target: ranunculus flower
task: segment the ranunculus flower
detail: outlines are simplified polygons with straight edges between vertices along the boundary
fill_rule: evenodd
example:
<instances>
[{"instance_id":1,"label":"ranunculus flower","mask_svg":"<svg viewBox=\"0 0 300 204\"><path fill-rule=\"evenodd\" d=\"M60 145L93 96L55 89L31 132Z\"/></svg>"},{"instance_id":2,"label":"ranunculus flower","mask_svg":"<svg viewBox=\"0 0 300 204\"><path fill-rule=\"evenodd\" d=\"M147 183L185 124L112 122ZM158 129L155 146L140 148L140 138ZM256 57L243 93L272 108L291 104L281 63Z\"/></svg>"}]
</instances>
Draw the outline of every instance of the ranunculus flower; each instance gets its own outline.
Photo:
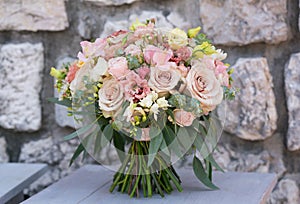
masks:
<instances>
[{"instance_id":1,"label":"ranunculus flower","mask_svg":"<svg viewBox=\"0 0 300 204\"><path fill-rule=\"evenodd\" d=\"M112 78L111 79L104 81L103 85L100 89L98 93L99 97L99 106L101 110L105 112L106 117L112 116L112 115L120 109L124 99L124 93L123 89L121 85L116 79Z\"/></svg>"},{"instance_id":2,"label":"ranunculus flower","mask_svg":"<svg viewBox=\"0 0 300 204\"><path fill-rule=\"evenodd\" d=\"M172 57L173 53L171 50L163 50L159 48L152 45L147 45L143 53L145 61L149 64L156 65L163 65L167 63L170 59Z\"/></svg>"},{"instance_id":3,"label":"ranunculus flower","mask_svg":"<svg viewBox=\"0 0 300 204\"><path fill-rule=\"evenodd\" d=\"M168 64L161 66L151 67L150 76L150 78L148 82L149 86L154 90L159 93L161 92L170 91L177 85L181 77L181 74L176 69L176 64L171 62L168 63Z\"/></svg>"},{"instance_id":4,"label":"ranunculus flower","mask_svg":"<svg viewBox=\"0 0 300 204\"><path fill-rule=\"evenodd\" d=\"M186 33L182 30L178 28L176 28L172 30L168 33L168 42L171 48L175 50L179 49L179 48L187 45L188 43L188 37Z\"/></svg>"},{"instance_id":5,"label":"ranunculus flower","mask_svg":"<svg viewBox=\"0 0 300 204\"><path fill-rule=\"evenodd\" d=\"M124 51L126 54L127 55L129 54L133 56L139 56L141 53L142 52L140 47L136 45L132 44L131 44L127 47L126 47Z\"/></svg>"},{"instance_id":6,"label":"ranunculus flower","mask_svg":"<svg viewBox=\"0 0 300 204\"><path fill-rule=\"evenodd\" d=\"M108 61L108 72L114 77L119 80L125 77L130 71L128 68L128 64L126 58L124 57L115 57L117 58L113 58Z\"/></svg>"},{"instance_id":7,"label":"ranunculus flower","mask_svg":"<svg viewBox=\"0 0 300 204\"><path fill-rule=\"evenodd\" d=\"M175 121L176 123L177 124L182 127L185 126L191 126L195 118L195 116L190 112L188 112L182 109L175 109L173 112Z\"/></svg>"},{"instance_id":8,"label":"ranunculus flower","mask_svg":"<svg viewBox=\"0 0 300 204\"><path fill-rule=\"evenodd\" d=\"M201 105L202 108L205 114L214 109L215 109L216 105L220 104L222 102L223 96L223 89L220 83L216 77L214 71L214 70L207 68L203 62L198 60L192 62L192 66L187 76L187 88L191 95L196 99L200 101Z\"/></svg>"}]
</instances>

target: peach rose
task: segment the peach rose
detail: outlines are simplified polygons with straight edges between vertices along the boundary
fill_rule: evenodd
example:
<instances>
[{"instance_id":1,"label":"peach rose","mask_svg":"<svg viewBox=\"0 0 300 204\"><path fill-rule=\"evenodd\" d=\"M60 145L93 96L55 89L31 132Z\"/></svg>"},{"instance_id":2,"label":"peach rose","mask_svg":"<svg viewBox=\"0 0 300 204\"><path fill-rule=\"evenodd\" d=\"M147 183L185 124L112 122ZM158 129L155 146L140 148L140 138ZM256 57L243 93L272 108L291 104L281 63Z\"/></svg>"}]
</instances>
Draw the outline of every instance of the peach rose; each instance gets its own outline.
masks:
<instances>
[{"instance_id":1,"label":"peach rose","mask_svg":"<svg viewBox=\"0 0 300 204\"><path fill-rule=\"evenodd\" d=\"M112 116L112 115L120 109L124 99L124 93L123 89L119 83L113 78L110 79L104 82L102 87L99 91L98 93L99 97L99 105L100 109L104 112L106 117Z\"/></svg>"},{"instance_id":2,"label":"peach rose","mask_svg":"<svg viewBox=\"0 0 300 204\"><path fill-rule=\"evenodd\" d=\"M125 77L130 71L128 68L128 66L127 61L125 57L115 57L117 58L113 58L108 61L108 72L115 78L119 80Z\"/></svg>"},{"instance_id":3,"label":"peach rose","mask_svg":"<svg viewBox=\"0 0 300 204\"><path fill-rule=\"evenodd\" d=\"M192 97L200 101L201 105L202 108L205 114L214 109L215 109L216 105L220 104L222 102L223 96L223 89L219 81L216 77L213 69L207 68L203 62L197 60L192 62L192 66L187 76L187 88L190 93Z\"/></svg>"},{"instance_id":4,"label":"peach rose","mask_svg":"<svg viewBox=\"0 0 300 204\"><path fill-rule=\"evenodd\" d=\"M181 74L176 69L176 64L170 63L167 64L162 66L151 67L150 74L150 78L148 82L150 88L151 88L157 92L159 93L161 92L170 91L175 88L175 87L178 83L181 77Z\"/></svg>"},{"instance_id":5,"label":"peach rose","mask_svg":"<svg viewBox=\"0 0 300 204\"><path fill-rule=\"evenodd\" d=\"M190 112L185 111L181 109L175 109L173 112L175 121L176 123L177 124L182 127L185 126L191 126L195 118L195 116Z\"/></svg>"}]
</instances>

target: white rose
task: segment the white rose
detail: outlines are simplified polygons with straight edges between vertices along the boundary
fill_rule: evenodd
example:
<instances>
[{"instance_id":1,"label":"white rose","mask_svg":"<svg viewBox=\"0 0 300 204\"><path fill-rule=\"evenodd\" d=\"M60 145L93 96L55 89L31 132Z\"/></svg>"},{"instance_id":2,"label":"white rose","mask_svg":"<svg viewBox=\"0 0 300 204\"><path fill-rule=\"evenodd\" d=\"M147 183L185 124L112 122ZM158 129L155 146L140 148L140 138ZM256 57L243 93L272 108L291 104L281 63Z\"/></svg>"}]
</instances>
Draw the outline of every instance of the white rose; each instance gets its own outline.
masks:
<instances>
[{"instance_id":1,"label":"white rose","mask_svg":"<svg viewBox=\"0 0 300 204\"><path fill-rule=\"evenodd\" d=\"M104 82L102 87L99 91L98 93L99 97L99 106L101 110L106 112L106 116L111 116L114 114L113 113L117 112L120 108L123 102L124 98L124 93L123 89L119 83L113 78Z\"/></svg>"},{"instance_id":2,"label":"white rose","mask_svg":"<svg viewBox=\"0 0 300 204\"><path fill-rule=\"evenodd\" d=\"M181 77L180 73L174 68L173 68L172 64L166 64L168 65L164 65L153 67L151 67L150 74L150 78L148 82L149 87L159 93L162 92L170 91L175 88L175 87L178 83Z\"/></svg>"},{"instance_id":3,"label":"white rose","mask_svg":"<svg viewBox=\"0 0 300 204\"><path fill-rule=\"evenodd\" d=\"M200 61L194 61L193 60L191 69L189 72L187 76L187 88L192 96L196 99L200 101L202 109L203 109L204 113L208 113L208 112L213 110L216 106L217 105L221 103L223 98L223 89L218 79L217 79L213 70L206 67L205 64Z\"/></svg>"}]
</instances>

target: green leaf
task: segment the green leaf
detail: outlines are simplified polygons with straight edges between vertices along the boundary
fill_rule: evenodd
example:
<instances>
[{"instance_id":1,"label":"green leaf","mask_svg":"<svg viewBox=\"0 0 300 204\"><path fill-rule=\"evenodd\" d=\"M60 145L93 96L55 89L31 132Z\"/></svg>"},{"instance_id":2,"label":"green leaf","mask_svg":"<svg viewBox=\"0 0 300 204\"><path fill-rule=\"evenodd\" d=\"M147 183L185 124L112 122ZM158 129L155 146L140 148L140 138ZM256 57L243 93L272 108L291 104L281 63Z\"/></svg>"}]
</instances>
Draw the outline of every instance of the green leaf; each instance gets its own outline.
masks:
<instances>
[{"instance_id":1,"label":"green leaf","mask_svg":"<svg viewBox=\"0 0 300 204\"><path fill-rule=\"evenodd\" d=\"M151 139L152 139L158 136L161 132L161 131L158 126L156 126L153 122L151 126L150 125L149 135Z\"/></svg>"},{"instance_id":2,"label":"green leaf","mask_svg":"<svg viewBox=\"0 0 300 204\"><path fill-rule=\"evenodd\" d=\"M210 188L211 189L215 190L220 189L212 183L209 178L205 171L201 162L196 156L194 156L193 163L193 167L194 173L199 180L201 182L206 186Z\"/></svg>"},{"instance_id":3,"label":"green leaf","mask_svg":"<svg viewBox=\"0 0 300 204\"><path fill-rule=\"evenodd\" d=\"M177 134L177 137L180 143L183 148L183 151L186 152L190 149L195 139L196 135L194 134L190 134L188 131L188 127L180 127Z\"/></svg>"},{"instance_id":4,"label":"green leaf","mask_svg":"<svg viewBox=\"0 0 300 204\"><path fill-rule=\"evenodd\" d=\"M162 142L163 138L163 136L161 132L159 135L150 140L149 154L148 157L148 168L152 164Z\"/></svg>"},{"instance_id":5,"label":"green leaf","mask_svg":"<svg viewBox=\"0 0 300 204\"><path fill-rule=\"evenodd\" d=\"M70 161L69 165L70 167L73 163L81 153L85 151L85 149L82 143L81 142L75 151Z\"/></svg>"},{"instance_id":6,"label":"green leaf","mask_svg":"<svg viewBox=\"0 0 300 204\"><path fill-rule=\"evenodd\" d=\"M209 161L212 166L213 166L218 170L222 172L224 172L224 171L215 160L216 159L214 159L212 154L209 155L209 156L204 159L207 159Z\"/></svg>"},{"instance_id":7,"label":"green leaf","mask_svg":"<svg viewBox=\"0 0 300 204\"><path fill-rule=\"evenodd\" d=\"M82 134L88 130L90 130L94 124L95 123L92 123L88 125L83 127L78 130L77 130L74 132L66 136L64 136L64 140L70 140Z\"/></svg>"},{"instance_id":8,"label":"green leaf","mask_svg":"<svg viewBox=\"0 0 300 204\"><path fill-rule=\"evenodd\" d=\"M47 98L48 101L54 103L68 107L72 107L72 101L68 99L59 100L58 98L53 97L51 98Z\"/></svg>"},{"instance_id":9,"label":"green leaf","mask_svg":"<svg viewBox=\"0 0 300 204\"><path fill-rule=\"evenodd\" d=\"M110 123L109 125L105 126L105 127L101 135L101 147L105 147L112 138L113 134L113 129Z\"/></svg>"},{"instance_id":10,"label":"green leaf","mask_svg":"<svg viewBox=\"0 0 300 204\"><path fill-rule=\"evenodd\" d=\"M166 126L163 131L163 136L166 143L169 147L172 152L173 150L175 154L179 157L183 156L182 155L182 154L179 148L179 144L175 134L171 128L167 126Z\"/></svg>"},{"instance_id":11,"label":"green leaf","mask_svg":"<svg viewBox=\"0 0 300 204\"><path fill-rule=\"evenodd\" d=\"M123 135L116 131L114 131L113 138L113 142L119 157L120 161L122 161L123 162L125 158L124 151L125 153L125 139Z\"/></svg>"}]
</instances>

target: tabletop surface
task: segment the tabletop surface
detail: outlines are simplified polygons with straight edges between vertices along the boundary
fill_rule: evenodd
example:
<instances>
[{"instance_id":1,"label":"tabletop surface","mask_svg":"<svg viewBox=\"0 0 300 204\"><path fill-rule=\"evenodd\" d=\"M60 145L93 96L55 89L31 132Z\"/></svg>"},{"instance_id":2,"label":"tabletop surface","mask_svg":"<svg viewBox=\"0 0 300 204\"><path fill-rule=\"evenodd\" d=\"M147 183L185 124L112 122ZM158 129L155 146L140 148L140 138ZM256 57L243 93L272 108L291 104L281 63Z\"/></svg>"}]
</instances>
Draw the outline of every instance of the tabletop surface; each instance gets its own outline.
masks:
<instances>
[{"instance_id":1,"label":"tabletop surface","mask_svg":"<svg viewBox=\"0 0 300 204\"><path fill-rule=\"evenodd\" d=\"M192 169L186 168L176 170L182 179L183 192L178 192L174 190L171 195L165 195L165 198L161 198L159 195L155 195L150 198L145 198L141 197L132 199L126 194L122 194L116 191L112 193L108 192L112 181L113 172L104 168L99 165L87 165L73 173L23 202L25 204L70 204L78 203L83 204L106 203L114 204L115 203L152 203L178 203L221 204L253 204L264 203L270 194L275 185L277 180L275 174L259 173L247 173L229 172L223 173L219 172L215 172L213 176L214 183L221 189L215 191L209 190L200 183L194 175Z\"/></svg>"},{"instance_id":2,"label":"tabletop surface","mask_svg":"<svg viewBox=\"0 0 300 204\"><path fill-rule=\"evenodd\" d=\"M32 183L35 181L44 174L47 170L47 165L45 164L36 164L14 163L1 163L0 166L0 202L1 204L6 202L21 192Z\"/></svg>"}]
</instances>

